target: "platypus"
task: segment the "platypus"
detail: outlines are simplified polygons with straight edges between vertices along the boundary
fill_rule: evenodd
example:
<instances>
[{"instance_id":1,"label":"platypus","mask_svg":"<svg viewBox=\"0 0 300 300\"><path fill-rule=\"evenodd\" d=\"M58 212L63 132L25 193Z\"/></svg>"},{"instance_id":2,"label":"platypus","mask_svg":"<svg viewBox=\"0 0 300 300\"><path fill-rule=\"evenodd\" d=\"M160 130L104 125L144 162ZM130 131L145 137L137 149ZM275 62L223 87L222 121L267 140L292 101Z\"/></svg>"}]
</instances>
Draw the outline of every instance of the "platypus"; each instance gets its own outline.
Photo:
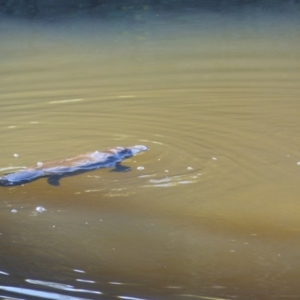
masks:
<instances>
[{"instance_id":1,"label":"platypus","mask_svg":"<svg viewBox=\"0 0 300 300\"><path fill-rule=\"evenodd\" d=\"M60 184L59 180L63 177L71 176L100 168L114 168L117 170L128 170L130 168L119 165L123 160L131 157L137 154L148 150L147 146L140 145L136 145L126 148L122 147L118 147L102 152L97 151L88 153L65 159L42 163L37 163L37 165L29 168L12 173L4 174L0 179L0 186L12 186L25 184L37 180L37 179L46 177L49 184L57 186Z\"/></svg>"}]
</instances>

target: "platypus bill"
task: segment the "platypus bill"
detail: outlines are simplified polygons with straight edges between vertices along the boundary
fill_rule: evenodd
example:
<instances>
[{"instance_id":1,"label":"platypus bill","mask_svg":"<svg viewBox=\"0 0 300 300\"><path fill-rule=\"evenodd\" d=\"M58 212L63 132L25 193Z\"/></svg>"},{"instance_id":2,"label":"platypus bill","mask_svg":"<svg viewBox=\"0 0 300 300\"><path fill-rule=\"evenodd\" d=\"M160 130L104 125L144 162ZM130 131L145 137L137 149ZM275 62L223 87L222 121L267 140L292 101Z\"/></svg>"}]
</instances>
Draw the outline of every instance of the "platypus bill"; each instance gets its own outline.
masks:
<instances>
[{"instance_id":1,"label":"platypus bill","mask_svg":"<svg viewBox=\"0 0 300 300\"><path fill-rule=\"evenodd\" d=\"M104 168L115 168L115 170L127 170L131 168L125 167L120 164L123 160L131 157L137 154L148 150L147 146L139 145L125 148L123 147L118 147L102 152L96 151L76 156L71 158L42 163L38 163L37 166L32 167L12 173L4 174L0 179L0 186L12 186L25 184L37 180L37 179L46 177L49 184L56 186L60 185L59 180L63 177L72 176L97 169Z\"/></svg>"}]
</instances>

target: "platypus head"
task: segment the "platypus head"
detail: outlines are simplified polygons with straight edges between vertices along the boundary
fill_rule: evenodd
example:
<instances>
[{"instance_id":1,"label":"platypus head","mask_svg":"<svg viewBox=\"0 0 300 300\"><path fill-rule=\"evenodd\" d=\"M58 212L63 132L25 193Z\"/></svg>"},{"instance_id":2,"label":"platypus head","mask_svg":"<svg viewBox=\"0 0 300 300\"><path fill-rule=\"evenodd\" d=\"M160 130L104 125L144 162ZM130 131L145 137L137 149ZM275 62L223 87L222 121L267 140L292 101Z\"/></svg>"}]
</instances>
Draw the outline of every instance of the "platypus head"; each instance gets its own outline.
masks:
<instances>
[{"instance_id":1,"label":"platypus head","mask_svg":"<svg viewBox=\"0 0 300 300\"><path fill-rule=\"evenodd\" d=\"M145 146L141 145L134 145L136 146L126 147L128 148L120 147L115 147L117 148L110 150L112 151L116 154L114 155L118 155L121 160L122 158L122 160L133 156L140 153L148 150L149 149Z\"/></svg>"},{"instance_id":2,"label":"platypus head","mask_svg":"<svg viewBox=\"0 0 300 300\"><path fill-rule=\"evenodd\" d=\"M126 148L130 150L131 150L133 156L134 155L139 154L139 153L144 152L148 150L148 147L147 147L143 145L136 145L134 146Z\"/></svg>"}]
</instances>

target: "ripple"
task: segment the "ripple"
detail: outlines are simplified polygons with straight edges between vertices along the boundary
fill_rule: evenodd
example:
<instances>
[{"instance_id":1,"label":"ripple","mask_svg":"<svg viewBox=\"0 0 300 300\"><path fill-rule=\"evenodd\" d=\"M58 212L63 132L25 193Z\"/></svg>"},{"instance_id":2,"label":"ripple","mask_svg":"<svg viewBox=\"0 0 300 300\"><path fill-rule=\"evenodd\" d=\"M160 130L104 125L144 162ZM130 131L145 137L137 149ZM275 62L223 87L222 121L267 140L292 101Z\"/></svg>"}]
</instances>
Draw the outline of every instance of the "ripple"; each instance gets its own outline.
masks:
<instances>
[{"instance_id":1,"label":"ripple","mask_svg":"<svg viewBox=\"0 0 300 300\"><path fill-rule=\"evenodd\" d=\"M0 286L0 289L6 291L24 295L38 297L42 299L64 300L90 300L87 298L77 297L50 292L41 291L25 288L21 288L10 286Z\"/></svg>"},{"instance_id":2,"label":"ripple","mask_svg":"<svg viewBox=\"0 0 300 300\"><path fill-rule=\"evenodd\" d=\"M117 298L128 300L147 300L145 298L141 298L128 296L117 296Z\"/></svg>"},{"instance_id":3,"label":"ripple","mask_svg":"<svg viewBox=\"0 0 300 300\"><path fill-rule=\"evenodd\" d=\"M9 275L9 273L2 271L0 271L0 275Z\"/></svg>"},{"instance_id":4,"label":"ripple","mask_svg":"<svg viewBox=\"0 0 300 300\"><path fill-rule=\"evenodd\" d=\"M201 176L201 174L196 175L184 174L182 175L175 175L171 177L166 177L159 179L152 179L148 180L149 185L144 185L141 187L172 187L180 185L187 184L197 183L198 181L199 176Z\"/></svg>"},{"instance_id":5,"label":"ripple","mask_svg":"<svg viewBox=\"0 0 300 300\"><path fill-rule=\"evenodd\" d=\"M44 281L38 280L26 279L26 282L33 284L38 285L46 286L52 288L57 289L74 292L88 293L95 294L103 294L99 291L95 291L83 289L79 289L75 288L71 285L69 285L53 282Z\"/></svg>"}]
</instances>

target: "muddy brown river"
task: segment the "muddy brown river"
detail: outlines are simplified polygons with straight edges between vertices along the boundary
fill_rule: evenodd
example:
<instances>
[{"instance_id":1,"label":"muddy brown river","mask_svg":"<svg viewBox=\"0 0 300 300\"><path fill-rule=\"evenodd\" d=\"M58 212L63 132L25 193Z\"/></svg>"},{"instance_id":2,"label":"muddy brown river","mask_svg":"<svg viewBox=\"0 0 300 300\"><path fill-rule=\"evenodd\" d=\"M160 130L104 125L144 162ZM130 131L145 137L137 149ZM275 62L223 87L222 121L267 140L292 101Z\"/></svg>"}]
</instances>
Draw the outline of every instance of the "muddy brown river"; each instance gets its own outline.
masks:
<instances>
[{"instance_id":1,"label":"muddy brown river","mask_svg":"<svg viewBox=\"0 0 300 300\"><path fill-rule=\"evenodd\" d=\"M105 19L71 17L56 22L36 20L31 21L2 17L0 23L0 175L39 163L71 157L82 153L119 146L146 145L149 151L124 161L124 165L132 169L128 172L112 172L107 168L61 179L60 186L52 186L42 179L20 186L0 188L0 299L57 299L61 300L112 299L147 300L154 299L209 300L300 299L300 247L300 23L296 13L244 11L236 14L212 13L208 12L148 13L127 19L120 17Z\"/></svg>"}]
</instances>

